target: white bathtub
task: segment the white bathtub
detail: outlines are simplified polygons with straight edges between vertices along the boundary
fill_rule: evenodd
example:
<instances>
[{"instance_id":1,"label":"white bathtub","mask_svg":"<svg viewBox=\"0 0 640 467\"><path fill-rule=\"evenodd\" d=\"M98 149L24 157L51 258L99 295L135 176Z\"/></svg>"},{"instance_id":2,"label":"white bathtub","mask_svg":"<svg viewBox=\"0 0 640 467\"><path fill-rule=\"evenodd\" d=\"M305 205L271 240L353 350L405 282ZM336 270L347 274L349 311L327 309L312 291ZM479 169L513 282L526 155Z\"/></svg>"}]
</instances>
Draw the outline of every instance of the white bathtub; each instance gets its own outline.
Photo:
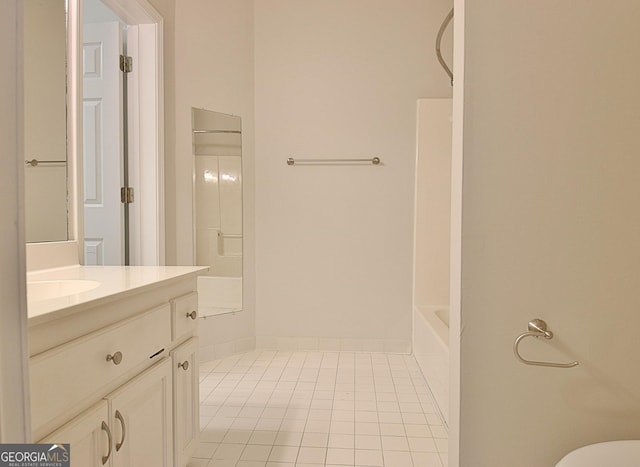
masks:
<instances>
[{"instance_id":1,"label":"white bathtub","mask_svg":"<svg viewBox=\"0 0 640 467\"><path fill-rule=\"evenodd\" d=\"M445 307L417 307L414 311L414 324L413 349L415 357L428 383L445 421L448 423L449 409L449 310Z\"/></svg>"},{"instance_id":2,"label":"white bathtub","mask_svg":"<svg viewBox=\"0 0 640 467\"><path fill-rule=\"evenodd\" d=\"M235 277L199 276L197 283L199 316L203 318L242 310L242 277Z\"/></svg>"}]
</instances>

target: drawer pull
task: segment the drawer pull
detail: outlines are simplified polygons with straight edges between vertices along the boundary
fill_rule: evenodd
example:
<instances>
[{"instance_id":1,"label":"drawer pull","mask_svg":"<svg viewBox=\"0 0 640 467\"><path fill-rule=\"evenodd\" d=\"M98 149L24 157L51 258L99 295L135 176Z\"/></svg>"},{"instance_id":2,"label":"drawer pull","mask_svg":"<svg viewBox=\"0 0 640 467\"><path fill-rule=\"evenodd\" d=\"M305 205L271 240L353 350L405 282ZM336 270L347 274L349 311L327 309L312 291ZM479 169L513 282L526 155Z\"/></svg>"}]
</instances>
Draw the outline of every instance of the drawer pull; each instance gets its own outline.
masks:
<instances>
[{"instance_id":1,"label":"drawer pull","mask_svg":"<svg viewBox=\"0 0 640 467\"><path fill-rule=\"evenodd\" d=\"M112 451L112 437L111 432L107 424L103 421L102 422L102 427L101 425L102 430L106 432L107 433L108 441L108 451L107 455L102 457L102 464L105 465L109 459L111 455Z\"/></svg>"},{"instance_id":2,"label":"drawer pull","mask_svg":"<svg viewBox=\"0 0 640 467\"><path fill-rule=\"evenodd\" d=\"M120 410L116 410L115 414L115 418L119 420L121 424L122 430L122 434L121 441L115 445L116 451L119 451L122 446L124 443L126 435L126 427L124 419L122 415L119 411Z\"/></svg>"},{"instance_id":3,"label":"drawer pull","mask_svg":"<svg viewBox=\"0 0 640 467\"><path fill-rule=\"evenodd\" d=\"M122 361L123 356L121 352L117 350L113 355L109 354L107 355L106 360L107 361L113 361L114 365L119 365Z\"/></svg>"},{"instance_id":4,"label":"drawer pull","mask_svg":"<svg viewBox=\"0 0 640 467\"><path fill-rule=\"evenodd\" d=\"M187 361L182 362L184 363L178 363L178 367L181 368L186 371L189 367L189 362Z\"/></svg>"},{"instance_id":5,"label":"drawer pull","mask_svg":"<svg viewBox=\"0 0 640 467\"><path fill-rule=\"evenodd\" d=\"M190 319L195 320L197 317L197 312L194 310L189 313L186 314L187 318L192 318Z\"/></svg>"}]
</instances>

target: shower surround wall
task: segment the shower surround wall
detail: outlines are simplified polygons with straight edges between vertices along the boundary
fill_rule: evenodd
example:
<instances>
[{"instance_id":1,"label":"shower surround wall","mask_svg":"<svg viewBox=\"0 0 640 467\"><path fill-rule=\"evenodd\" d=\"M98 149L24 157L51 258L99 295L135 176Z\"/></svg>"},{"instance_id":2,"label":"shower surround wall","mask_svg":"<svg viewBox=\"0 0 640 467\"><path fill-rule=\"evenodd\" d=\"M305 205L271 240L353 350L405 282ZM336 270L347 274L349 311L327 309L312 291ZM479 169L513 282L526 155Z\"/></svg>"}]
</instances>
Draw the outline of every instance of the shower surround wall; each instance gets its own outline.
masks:
<instances>
[{"instance_id":1,"label":"shower surround wall","mask_svg":"<svg viewBox=\"0 0 640 467\"><path fill-rule=\"evenodd\" d=\"M451 7L449 1L325 0L262 0L255 3L256 214L257 346L269 348L332 349L410 352L411 348L413 193L415 150L415 107L417 97L450 96L449 83L430 50L441 21ZM286 157L336 158L380 156L381 166L286 166Z\"/></svg>"},{"instance_id":2,"label":"shower surround wall","mask_svg":"<svg viewBox=\"0 0 640 467\"><path fill-rule=\"evenodd\" d=\"M420 367L427 380L445 421L449 423L449 340L450 250L452 133L452 99L420 99L418 105L416 184L415 240L414 304L413 352Z\"/></svg>"}]
</instances>

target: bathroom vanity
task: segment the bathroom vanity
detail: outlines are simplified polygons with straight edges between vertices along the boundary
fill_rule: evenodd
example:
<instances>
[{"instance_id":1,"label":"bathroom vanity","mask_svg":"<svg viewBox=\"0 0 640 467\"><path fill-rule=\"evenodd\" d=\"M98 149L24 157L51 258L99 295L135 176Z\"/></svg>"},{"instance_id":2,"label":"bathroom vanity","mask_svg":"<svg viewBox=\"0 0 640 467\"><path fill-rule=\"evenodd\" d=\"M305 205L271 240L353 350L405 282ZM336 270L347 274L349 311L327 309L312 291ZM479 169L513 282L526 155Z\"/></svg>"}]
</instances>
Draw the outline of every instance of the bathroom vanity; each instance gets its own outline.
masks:
<instances>
[{"instance_id":1,"label":"bathroom vanity","mask_svg":"<svg viewBox=\"0 0 640 467\"><path fill-rule=\"evenodd\" d=\"M197 274L207 268L194 267L93 267L76 266L28 274L30 378L33 440L45 443L71 443L71 466L164 466L185 467L198 443L199 421L197 318Z\"/></svg>"}]
</instances>

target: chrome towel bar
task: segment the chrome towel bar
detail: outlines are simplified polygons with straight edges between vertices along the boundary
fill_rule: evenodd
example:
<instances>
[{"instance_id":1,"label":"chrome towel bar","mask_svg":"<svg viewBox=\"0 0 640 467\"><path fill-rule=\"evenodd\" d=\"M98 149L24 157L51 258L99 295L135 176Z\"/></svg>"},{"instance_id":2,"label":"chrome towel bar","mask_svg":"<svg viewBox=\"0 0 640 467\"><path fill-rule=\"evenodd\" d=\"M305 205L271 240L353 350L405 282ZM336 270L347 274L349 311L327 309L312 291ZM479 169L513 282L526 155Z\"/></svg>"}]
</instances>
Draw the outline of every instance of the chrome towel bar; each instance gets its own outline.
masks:
<instances>
[{"instance_id":1,"label":"chrome towel bar","mask_svg":"<svg viewBox=\"0 0 640 467\"><path fill-rule=\"evenodd\" d=\"M513 350L516 357L519 361L527 365L542 366L558 368L571 368L576 366L580 363L576 361L568 363L559 363L538 361L534 361L525 359L520 355L518 347L522 340L527 337L543 337L548 340L553 339L553 333L548 330L547 323L540 319L533 319L528 324L528 331L518 336L515 340L513 346Z\"/></svg>"},{"instance_id":2,"label":"chrome towel bar","mask_svg":"<svg viewBox=\"0 0 640 467\"><path fill-rule=\"evenodd\" d=\"M56 164L66 164L67 161L63 160L41 160L33 159L31 160L25 160L25 164L28 165L32 165L30 166L35 167L39 165Z\"/></svg>"},{"instance_id":3,"label":"chrome towel bar","mask_svg":"<svg viewBox=\"0 0 640 467\"><path fill-rule=\"evenodd\" d=\"M302 164L328 164L355 163L369 163L374 165L378 165L381 163L381 159L379 157L367 158L355 158L325 159L295 159L291 157L286 160L287 165Z\"/></svg>"},{"instance_id":4,"label":"chrome towel bar","mask_svg":"<svg viewBox=\"0 0 640 467\"><path fill-rule=\"evenodd\" d=\"M242 134L241 130L199 130L195 129L191 131L195 134Z\"/></svg>"}]
</instances>

